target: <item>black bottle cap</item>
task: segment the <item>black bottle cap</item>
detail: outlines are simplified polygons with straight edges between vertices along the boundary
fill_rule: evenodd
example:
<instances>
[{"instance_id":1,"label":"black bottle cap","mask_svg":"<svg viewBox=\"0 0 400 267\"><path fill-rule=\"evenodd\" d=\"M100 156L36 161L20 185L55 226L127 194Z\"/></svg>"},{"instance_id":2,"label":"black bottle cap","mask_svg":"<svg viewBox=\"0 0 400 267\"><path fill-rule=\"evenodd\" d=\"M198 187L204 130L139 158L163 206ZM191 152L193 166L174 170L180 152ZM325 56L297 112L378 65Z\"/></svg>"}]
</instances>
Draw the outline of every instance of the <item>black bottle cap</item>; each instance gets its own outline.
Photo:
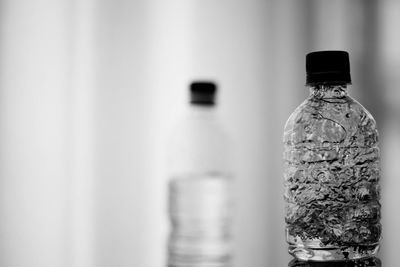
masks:
<instances>
[{"instance_id":1,"label":"black bottle cap","mask_svg":"<svg viewBox=\"0 0 400 267\"><path fill-rule=\"evenodd\" d=\"M315 51L317 52L312 52L306 55L306 70L307 74L306 83L308 85L323 83L351 84L350 67L349 56L348 52L344 51Z\"/></svg>"},{"instance_id":2,"label":"black bottle cap","mask_svg":"<svg viewBox=\"0 0 400 267\"><path fill-rule=\"evenodd\" d=\"M190 101L192 104L203 105L209 105L211 106L215 104L215 97L217 88L216 84L210 81L196 81L191 83L190 88Z\"/></svg>"}]
</instances>

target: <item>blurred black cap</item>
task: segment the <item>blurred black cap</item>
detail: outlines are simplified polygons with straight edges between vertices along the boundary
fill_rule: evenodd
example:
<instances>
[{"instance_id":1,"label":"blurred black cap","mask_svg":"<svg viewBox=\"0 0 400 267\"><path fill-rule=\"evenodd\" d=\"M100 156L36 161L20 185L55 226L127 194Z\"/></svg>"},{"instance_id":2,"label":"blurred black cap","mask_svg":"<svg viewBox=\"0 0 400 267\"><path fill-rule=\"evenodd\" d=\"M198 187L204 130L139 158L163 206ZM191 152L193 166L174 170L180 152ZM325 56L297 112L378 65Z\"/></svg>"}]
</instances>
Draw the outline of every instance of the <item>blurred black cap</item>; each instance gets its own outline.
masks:
<instances>
[{"instance_id":1,"label":"blurred black cap","mask_svg":"<svg viewBox=\"0 0 400 267\"><path fill-rule=\"evenodd\" d=\"M342 83L349 84L351 83L350 68L349 56L348 52L344 51L315 51L317 52L312 52L306 55L306 71L307 73L306 84L309 85L321 83Z\"/></svg>"},{"instance_id":2,"label":"blurred black cap","mask_svg":"<svg viewBox=\"0 0 400 267\"><path fill-rule=\"evenodd\" d=\"M190 101L192 104L205 105L214 105L215 103L215 97L217 89L217 87L215 83L210 81L195 81L190 84Z\"/></svg>"}]
</instances>

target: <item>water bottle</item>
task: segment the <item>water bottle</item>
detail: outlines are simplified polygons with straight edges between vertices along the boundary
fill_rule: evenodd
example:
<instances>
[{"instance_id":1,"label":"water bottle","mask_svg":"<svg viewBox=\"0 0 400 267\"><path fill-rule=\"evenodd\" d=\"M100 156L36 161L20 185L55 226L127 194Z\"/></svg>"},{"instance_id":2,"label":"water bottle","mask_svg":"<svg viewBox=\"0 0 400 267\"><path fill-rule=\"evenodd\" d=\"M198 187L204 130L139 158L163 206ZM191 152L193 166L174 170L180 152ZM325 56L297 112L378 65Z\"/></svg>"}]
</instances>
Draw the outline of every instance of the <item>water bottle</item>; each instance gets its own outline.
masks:
<instances>
[{"instance_id":1,"label":"water bottle","mask_svg":"<svg viewBox=\"0 0 400 267\"><path fill-rule=\"evenodd\" d=\"M379 182L380 176L378 138L376 122L368 111L348 94L348 88L351 82L349 56L346 51L318 51L307 54L306 61L307 80L306 84L310 91L310 95L290 116L285 126L283 139L284 145L284 186L286 237L289 247L289 253L302 260L323 261L335 261L366 258L377 255L381 233L380 214L380 191Z\"/></svg>"},{"instance_id":2,"label":"water bottle","mask_svg":"<svg viewBox=\"0 0 400 267\"><path fill-rule=\"evenodd\" d=\"M170 142L169 155L169 215L171 226L168 247L168 267L229 267L231 262L231 242L232 204L232 175L229 164L229 145L228 140L217 118L215 97L217 88L214 82L196 81L190 85L190 103L188 107L186 116L176 129Z\"/></svg>"}]
</instances>

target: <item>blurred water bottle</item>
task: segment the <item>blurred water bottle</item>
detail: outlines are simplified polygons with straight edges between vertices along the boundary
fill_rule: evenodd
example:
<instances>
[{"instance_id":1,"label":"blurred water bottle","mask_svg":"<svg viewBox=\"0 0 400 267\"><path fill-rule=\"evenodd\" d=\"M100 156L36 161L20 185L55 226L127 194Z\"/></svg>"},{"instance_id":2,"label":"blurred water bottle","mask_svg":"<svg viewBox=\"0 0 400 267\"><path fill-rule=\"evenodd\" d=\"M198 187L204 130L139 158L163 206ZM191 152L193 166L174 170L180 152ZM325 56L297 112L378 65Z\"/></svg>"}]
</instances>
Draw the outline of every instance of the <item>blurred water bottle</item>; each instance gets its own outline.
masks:
<instances>
[{"instance_id":1,"label":"blurred water bottle","mask_svg":"<svg viewBox=\"0 0 400 267\"><path fill-rule=\"evenodd\" d=\"M380 194L379 181L380 177L378 135L375 121L368 111L348 95L347 87L351 83L349 57L346 51L319 51L308 54L306 58L307 84L310 90L310 96L295 110L286 123L284 133L284 159L285 163L284 178L286 210L285 216L287 241L289 245L289 253L302 260L328 261L354 259L369 257L377 254L381 232L380 215Z\"/></svg>"},{"instance_id":2,"label":"blurred water bottle","mask_svg":"<svg viewBox=\"0 0 400 267\"><path fill-rule=\"evenodd\" d=\"M187 111L186 117L175 130L170 145L169 152L169 213L171 228L168 247L168 267L225 267L230 266L231 256L232 193L232 175L229 164L229 146L227 138L217 119L215 99L217 86L211 82L193 82L190 87L190 104Z\"/></svg>"}]
</instances>

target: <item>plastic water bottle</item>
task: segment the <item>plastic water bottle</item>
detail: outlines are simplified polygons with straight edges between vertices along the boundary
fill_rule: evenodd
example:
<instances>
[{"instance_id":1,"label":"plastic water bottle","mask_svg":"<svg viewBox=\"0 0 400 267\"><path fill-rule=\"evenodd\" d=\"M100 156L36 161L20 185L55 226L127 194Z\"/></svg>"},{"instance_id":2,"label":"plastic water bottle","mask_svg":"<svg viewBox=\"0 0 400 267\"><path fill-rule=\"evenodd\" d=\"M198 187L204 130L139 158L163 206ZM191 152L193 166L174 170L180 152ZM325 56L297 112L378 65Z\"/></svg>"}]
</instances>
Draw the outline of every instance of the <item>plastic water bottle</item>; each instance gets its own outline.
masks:
<instances>
[{"instance_id":1,"label":"plastic water bottle","mask_svg":"<svg viewBox=\"0 0 400 267\"><path fill-rule=\"evenodd\" d=\"M227 138L217 119L215 98L217 86L211 82L193 82L190 87L190 103L186 117L175 130L169 151L169 214L171 226L168 248L168 267L225 267L230 266L231 258L232 191L232 175L229 164L229 146Z\"/></svg>"},{"instance_id":2,"label":"plastic water bottle","mask_svg":"<svg viewBox=\"0 0 400 267\"><path fill-rule=\"evenodd\" d=\"M310 53L306 56L307 84L310 90L310 96L295 110L286 123L284 131L284 160L285 164L284 179L286 211L285 217L287 241L289 245L289 253L302 260L325 261L356 259L375 256L378 250L381 233L380 214L380 189L379 184L380 176L378 138L376 123L370 113L356 101L348 95L348 87L351 82L349 56L346 51L319 51Z\"/></svg>"}]
</instances>

